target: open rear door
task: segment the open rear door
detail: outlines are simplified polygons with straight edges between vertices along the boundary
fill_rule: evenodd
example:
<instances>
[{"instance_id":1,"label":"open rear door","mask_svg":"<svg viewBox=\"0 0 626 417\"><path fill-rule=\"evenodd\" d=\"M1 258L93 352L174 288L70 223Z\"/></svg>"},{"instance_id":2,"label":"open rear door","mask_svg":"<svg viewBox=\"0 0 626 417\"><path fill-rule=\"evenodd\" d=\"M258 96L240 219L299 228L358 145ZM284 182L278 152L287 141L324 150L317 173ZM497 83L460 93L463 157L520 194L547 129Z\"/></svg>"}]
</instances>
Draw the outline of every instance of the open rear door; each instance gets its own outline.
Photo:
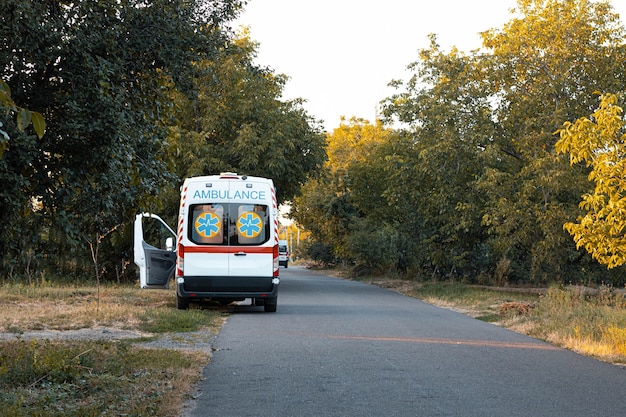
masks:
<instances>
[{"instance_id":1,"label":"open rear door","mask_svg":"<svg viewBox=\"0 0 626 417\"><path fill-rule=\"evenodd\" d=\"M168 288L169 280L173 274L176 264L176 255L174 243L176 240L176 234L159 216L149 213L137 214L134 224L134 260L140 271L140 288Z\"/></svg>"}]
</instances>

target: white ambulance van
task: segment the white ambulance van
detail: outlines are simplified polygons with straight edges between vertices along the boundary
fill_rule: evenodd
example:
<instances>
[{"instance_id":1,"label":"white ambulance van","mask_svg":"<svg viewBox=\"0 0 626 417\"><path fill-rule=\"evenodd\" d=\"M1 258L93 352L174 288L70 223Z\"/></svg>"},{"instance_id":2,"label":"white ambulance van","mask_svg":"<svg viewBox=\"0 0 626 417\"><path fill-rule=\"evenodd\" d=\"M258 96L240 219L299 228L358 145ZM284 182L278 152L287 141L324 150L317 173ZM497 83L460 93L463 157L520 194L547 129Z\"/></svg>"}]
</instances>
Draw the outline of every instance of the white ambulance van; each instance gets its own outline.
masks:
<instances>
[{"instance_id":1,"label":"white ambulance van","mask_svg":"<svg viewBox=\"0 0 626 417\"><path fill-rule=\"evenodd\" d=\"M182 185L177 231L175 232L156 215L145 213L137 215L134 226L134 259L140 271L140 287L145 288L167 288L171 275L175 275L177 305L178 309L187 309L191 300L210 299L226 303L250 298L254 305L263 306L266 312L276 312L279 283L278 236L278 213L275 189L271 179L256 177L240 176L234 173L224 173L213 176L187 178Z\"/></svg>"}]
</instances>

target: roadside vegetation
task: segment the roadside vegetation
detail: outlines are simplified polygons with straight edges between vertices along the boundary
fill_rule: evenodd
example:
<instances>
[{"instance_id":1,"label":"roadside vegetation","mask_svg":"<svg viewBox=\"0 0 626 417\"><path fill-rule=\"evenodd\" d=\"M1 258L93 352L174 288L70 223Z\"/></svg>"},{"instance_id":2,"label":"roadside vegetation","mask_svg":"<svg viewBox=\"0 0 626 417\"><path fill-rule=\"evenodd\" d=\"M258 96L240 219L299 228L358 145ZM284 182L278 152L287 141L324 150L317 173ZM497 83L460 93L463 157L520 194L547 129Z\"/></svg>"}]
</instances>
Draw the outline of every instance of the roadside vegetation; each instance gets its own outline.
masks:
<instances>
[{"instance_id":1,"label":"roadside vegetation","mask_svg":"<svg viewBox=\"0 0 626 417\"><path fill-rule=\"evenodd\" d=\"M224 313L217 310L200 308L187 311L176 310L174 303L175 298L171 291L150 291L128 286L104 287L98 292L96 287L3 285L0 292L0 332L15 335L10 341L0 341L0 406L3 416L179 416L183 405L199 378L210 357L209 353L201 349L177 349L167 346L148 348L143 345L167 334L175 338L189 332L203 331L215 335L224 321ZM50 331L87 330L81 339L59 339L50 336ZM117 329L137 333L133 339L120 339L108 338ZM32 331L42 332L35 339L30 336Z\"/></svg>"}]
</instances>

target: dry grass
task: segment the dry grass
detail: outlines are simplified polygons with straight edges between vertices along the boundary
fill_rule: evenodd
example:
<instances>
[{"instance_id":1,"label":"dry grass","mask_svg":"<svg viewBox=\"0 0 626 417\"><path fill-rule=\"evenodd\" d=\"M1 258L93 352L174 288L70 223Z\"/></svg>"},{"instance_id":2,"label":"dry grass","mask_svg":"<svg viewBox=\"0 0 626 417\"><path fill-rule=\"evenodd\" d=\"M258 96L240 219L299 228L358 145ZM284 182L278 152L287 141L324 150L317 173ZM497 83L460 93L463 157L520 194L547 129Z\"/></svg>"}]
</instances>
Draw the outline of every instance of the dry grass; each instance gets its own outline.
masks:
<instances>
[{"instance_id":1,"label":"dry grass","mask_svg":"<svg viewBox=\"0 0 626 417\"><path fill-rule=\"evenodd\" d=\"M115 327L126 329L137 329L145 322L142 318L148 309L156 309L175 306L173 292L161 290L142 290L132 287L109 287L101 288L99 295L96 287L40 287L7 286L0 288L0 332L17 332L29 330L67 330L87 328L98 326Z\"/></svg>"},{"instance_id":2,"label":"dry grass","mask_svg":"<svg viewBox=\"0 0 626 417\"><path fill-rule=\"evenodd\" d=\"M0 414L10 416L100 416L104 415L179 416L184 403L198 381L210 355L205 346L203 350L185 347L183 351L161 342L158 334L167 333L167 340L202 335L202 340L216 333L224 322L224 315L220 311L207 309L176 310L174 290L144 290L134 287L80 287L57 287L48 285L37 287L12 285L0 287L0 333L13 335L12 341L0 342L0 410ZM79 330L81 340L58 340L45 338L59 330ZM130 330L125 335L144 335L140 340L117 340L108 336L115 334L114 329ZM143 347L146 337L159 344L157 350ZM98 335L94 339L84 335Z\"/></svg>"},{"instance_id":3,"label":"dry grass","mask_svg":"<svg viewBox=\"0 0 626 417\"><path fill-rule=\"evenodd\" d=\"M207 353L136 349L127 342L111 341L22 341L4 343L0 356L0 405L4 416L28 416L35 415L58 416L118 416L122 415L174 417L180 415L184 394L190 391L199 378L198 367L208 361Z\"/></svg>"},{"instance_id":4,"label":"dry grass","mask_svg":"<svg viewBox=\"0 0 626 417\"><path fill-rule=\"evenodd\" d=\"M532 323L527 334L550 342L568 349L612 363L626 363L626 293L605 286L598 289L591 289L578 287L560 288L550 288L540 300L535 310L527 320Z\"/></svg>"}]
</instances>

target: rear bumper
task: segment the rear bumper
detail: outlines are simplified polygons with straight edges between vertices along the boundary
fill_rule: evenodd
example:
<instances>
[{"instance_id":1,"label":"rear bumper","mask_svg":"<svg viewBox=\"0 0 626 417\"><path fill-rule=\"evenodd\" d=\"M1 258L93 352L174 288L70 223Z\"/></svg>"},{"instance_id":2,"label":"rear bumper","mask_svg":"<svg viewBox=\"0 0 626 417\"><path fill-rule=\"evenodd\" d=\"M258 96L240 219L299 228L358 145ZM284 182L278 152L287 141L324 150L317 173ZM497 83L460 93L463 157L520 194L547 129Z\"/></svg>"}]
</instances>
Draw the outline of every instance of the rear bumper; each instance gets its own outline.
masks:
<instances>
[{"instance_id":1,"label":"rear bumper","mask_svg":"<svg viewBox=\"0 0 626 417\"><path fill-rule=\"evenodd\" d=\"M211 298L215 299L220 298L233 299L256 298L272 298L277 297L279 285L279 279L272 277L220 277L192 276L186 276L181 278L177 279L176 287L178 296L185 298Z\"/></svg>"}]
</instances>

